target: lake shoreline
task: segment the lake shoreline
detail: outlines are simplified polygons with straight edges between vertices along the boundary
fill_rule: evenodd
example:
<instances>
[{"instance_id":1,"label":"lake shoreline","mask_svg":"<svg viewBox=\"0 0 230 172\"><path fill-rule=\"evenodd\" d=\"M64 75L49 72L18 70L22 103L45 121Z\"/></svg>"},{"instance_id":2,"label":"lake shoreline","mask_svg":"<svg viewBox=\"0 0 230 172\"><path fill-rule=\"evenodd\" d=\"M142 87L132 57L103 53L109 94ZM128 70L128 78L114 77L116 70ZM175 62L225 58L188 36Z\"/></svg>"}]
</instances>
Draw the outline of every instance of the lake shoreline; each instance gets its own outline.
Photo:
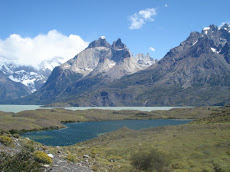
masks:
<instances>
[{"instance_id":1,"label":"lake shoreline","mask_svg":"<svg viewBox=\"0 0 230 172\"><path fill-rule=\"evenodd\" d=\"M23 135L25 133L34 132L43 131L54 130L58 130L68 128L65 124L77 123L92 122L100 122L104 121L102 122L115 121L119 121L121 120L109 120L103 121L105 120L101 120L99 121L67 121L69 122L64 121L60 123L64 125L63 127L51 127L53 126L46 128L39 129L27 130L23 129L18 131L14 131L10 130L8 131L12 134L16 134ZM157 120L166 119L170 120L185 121L190 120L192 121L196 119L187 118L189 119L172 118L157 118L155 119L147 119L149 120ZM126 121L127 120L127 121L138 120L146 120L146 119L125 119L121 121Z\"/></svg>"},{"instance_id":2,"label":"lake shoreline","mask_svg":"<svg viewBox=\"0 0 230 172\"><path fill-rule=\"evenodd\" d=\"M65 124L83 123L86 122L101 122L103 121L103 122L116 121L121 121L119 120L106 120L106 121L100 120L102 121L76 121L66 122L62 122L60 123L64 125L63 127L59 127L55 128L56 127L44 128L40 129L28 130L23 130L23 129L19 131L17 132L19 133L16 133L21 135L25 133L40 131L56 130L58 130L68 128ZM150 120L156 120L165 119L172 120L183 121L187 121L189 120L192 121L196 119L187 118L189 119L171 118L157 118L155 119L147 119ZM122 121L142 120L147 120L145 119L125 119L123 120Z\"/></svg>"},{"instance_id":3,"label":"lake shoreline","mask_svg":"<svg viewBox=\"0 0 230 172\"><path fill-rule=\"evenodd\" d=\"M23 133L20 135L23 137L27 137L37 142L39 142L47 146L68 146L96 138L98 134L105 133L110 133L125 127L131 130L136 130L136 131L140 130L153 128L170 126L177 125L181 125L186 124L191 122L193 120L178 119L180 120L172 119L150 119L140 120L130 119L132 120L128 120L98 121L87 121L83 122L69 123L65 125L65 128L59 129L49 130L35 131ZM44 139L44 136L48 136L49 137L53 139ZM37 139L32 139L35 138Z\"/></svg>"},{"instance_id":4,"label":"lake shoreline","mask_svg":"<svg viewBox=\"0 0 230 172\"><path fill-rule=\"evenodd\" d=\"M58 129L65 128L64 124L69 123L77 122L94 121L105 121L128 120L138 120L161 119L169 119L182 120L197 119L208 116L212 111L216 107L201 107L199 108L178 108L167 110L146 111L132 110L105 110L99 109L77 110L75 111L71 110L58 108L52 109L42 109L22 111L17 113L5 112L0 112L0 129L13 132L12 133L21 133L37 131L46 130Z\"/></svg>"}]
</instances>

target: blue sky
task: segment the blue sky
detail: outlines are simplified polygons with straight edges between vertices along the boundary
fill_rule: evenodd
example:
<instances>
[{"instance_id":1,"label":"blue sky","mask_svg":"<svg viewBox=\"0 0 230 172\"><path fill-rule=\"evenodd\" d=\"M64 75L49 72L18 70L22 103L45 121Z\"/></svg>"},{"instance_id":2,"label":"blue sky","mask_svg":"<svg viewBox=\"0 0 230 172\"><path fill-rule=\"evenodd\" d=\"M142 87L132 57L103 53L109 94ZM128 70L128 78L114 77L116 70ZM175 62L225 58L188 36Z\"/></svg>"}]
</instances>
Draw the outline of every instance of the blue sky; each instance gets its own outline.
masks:
<instances>
[{"instance_id":1,"label":"blue sky","mask_svg":"<svg viewBox=\"0 0 230 172\"><path fill-rule=\"evenodd\" d=\"M200 31L205 27L214 24L218 26L223 22L230 22L230 15L229 10L230 4L230 0L140 0L0 0L0 45L2 43L13 34L19 35L23 38L30 38L32 39L41 34L47 35L49 31L54 30L65 36L74 35L78 35L87 43L99 38L100 36L104 35L108 42L112 43L116 39L121 38L133 54L142 53L149 53L154 58L160 59L172 48L178 45L187 38L190 32L195 31ZM136 28L131 28L131 18L135 16L137 20L143 23ZM155 50L151 52L150 47ZM10 52L15 50L9 48Z\"/></svg>"}]
</instances>

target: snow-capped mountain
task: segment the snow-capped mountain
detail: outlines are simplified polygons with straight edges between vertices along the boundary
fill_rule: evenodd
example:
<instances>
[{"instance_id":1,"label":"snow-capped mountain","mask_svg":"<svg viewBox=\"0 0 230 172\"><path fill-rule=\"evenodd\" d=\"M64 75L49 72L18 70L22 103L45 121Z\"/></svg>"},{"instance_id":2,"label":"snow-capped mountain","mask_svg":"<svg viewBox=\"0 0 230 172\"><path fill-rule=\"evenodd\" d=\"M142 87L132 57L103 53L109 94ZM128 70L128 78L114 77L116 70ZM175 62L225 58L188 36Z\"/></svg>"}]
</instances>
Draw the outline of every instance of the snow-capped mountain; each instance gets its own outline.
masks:
<instances>
[{"instance_id":1,"label":"snow-capped mountain","mask_svg":"<svg viewBox=\"0 0 230 172\"><path fill-rule=\"evenodd\" d=\"M45 61L44 61L40 64L38 69L31 66L18 65L11 60L9 60L3 57L0 57L0 71L11 80L15 82L21 83L27 87L31 93L32 93L39 89L46 81L54 67L58 66L59 65L64 62L64 59L60 57L53 58L49 60Z\"/></svg>"},{"instance_id":2,"label":"snow-capped mountain","mask_svg":"<svg viewBox=\"0 0 230 172\"><path fill-rule=\"evenodd\" d=\"M49 75L51 70L52 71L55 67L60 65L65 62L65 59L62 57L52 57L54 58L44 61L42 61L39 65L39 70L41 71L45 71L43 72L49 71Z\"/></svg>"},{"instance_id":3,"label":"snow-capped mountain","mask_svg":"<svg viewBox=\"0 0 230 172\"><path fill-rule=\"evenodd\" d=\"M137 63L140 65L145 67L149 67L149 66L154 64L155 62L156 64L156 59L151 58L149 54L146 55L146 56L143 54L138 54L134 56L134 59L136 62Z\"/></svg>"}]
</instances>

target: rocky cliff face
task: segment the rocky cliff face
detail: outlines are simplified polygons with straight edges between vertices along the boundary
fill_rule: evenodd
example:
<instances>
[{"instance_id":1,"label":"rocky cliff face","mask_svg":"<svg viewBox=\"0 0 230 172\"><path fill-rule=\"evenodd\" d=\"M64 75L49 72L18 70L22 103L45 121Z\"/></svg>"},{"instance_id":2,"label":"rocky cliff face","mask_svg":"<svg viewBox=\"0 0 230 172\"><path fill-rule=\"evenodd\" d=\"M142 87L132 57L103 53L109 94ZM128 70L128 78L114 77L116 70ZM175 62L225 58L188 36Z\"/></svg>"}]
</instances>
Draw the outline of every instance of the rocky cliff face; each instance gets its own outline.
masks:
<instances>
[{"instance_id":1,"label":"rocky cliff face","mask_svg":"<svg viewBox=\"0 0 230 172\"><path fill-rule=\"evenodd\" d=\"M103 36L97 40L90 43L87 48L72 59L60 66L61 70L69 70L84 76L91 75L96 76L94 75L102 74L102 77L109 77L111 80L118 79L125 75L134 73L138 71L146 68L153 64L155 61L150 59L149 54L145 59L145 55L138 55L142 57L142 61L146 61L144 62L142 64L138 58L135 59L131 54L126 45L121 42L121 38L116 41L115 40L111 46Z\"/></svg>"}]
</instances>

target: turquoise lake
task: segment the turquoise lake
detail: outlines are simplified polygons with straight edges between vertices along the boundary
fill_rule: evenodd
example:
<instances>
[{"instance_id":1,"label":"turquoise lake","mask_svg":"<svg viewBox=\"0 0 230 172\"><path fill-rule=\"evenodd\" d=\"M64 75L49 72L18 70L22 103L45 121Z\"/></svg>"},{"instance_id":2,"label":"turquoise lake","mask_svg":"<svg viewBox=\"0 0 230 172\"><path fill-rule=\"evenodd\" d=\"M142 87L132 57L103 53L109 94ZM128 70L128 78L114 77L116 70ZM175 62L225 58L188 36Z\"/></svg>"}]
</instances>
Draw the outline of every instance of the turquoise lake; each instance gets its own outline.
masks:
<instances>
[{"instance_id":1,"label":"turquoise lake","mask_svg":"<svg viewBox=\"0 0 230 172\"><path fill-rule=\"evenodd\" d=\"M160 119L157 119L153 120L133 120L111 121L89 122L85 122L71 123L65 124L67 128L60 129L56 130L49 130L34 132L25 133L21 136L27 137L31 139L41 143L45 145L54 146L64 146L71 145L91 139L96 137L101 134L111 132L123 127L126 127L131 129L138 130L145 128L164 126L185 124L191 121L192 120L178 120Z\"/></svg>"}]
</instances>

